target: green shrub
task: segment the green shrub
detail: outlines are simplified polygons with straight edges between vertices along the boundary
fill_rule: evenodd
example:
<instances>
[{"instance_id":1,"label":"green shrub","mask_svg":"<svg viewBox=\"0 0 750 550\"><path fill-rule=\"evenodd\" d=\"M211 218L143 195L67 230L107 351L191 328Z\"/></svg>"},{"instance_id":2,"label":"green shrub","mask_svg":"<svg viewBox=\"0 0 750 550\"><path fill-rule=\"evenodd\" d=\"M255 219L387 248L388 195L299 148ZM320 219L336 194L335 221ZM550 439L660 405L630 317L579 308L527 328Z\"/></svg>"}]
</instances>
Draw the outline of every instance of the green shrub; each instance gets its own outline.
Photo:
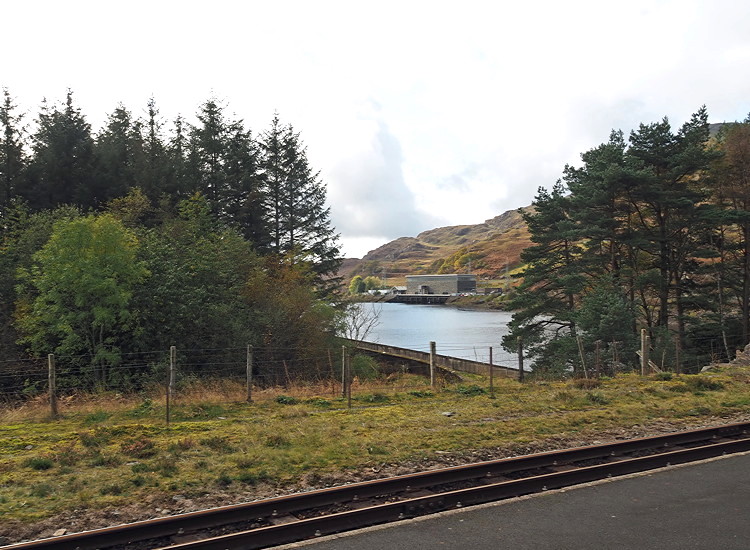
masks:
<instances>
[{"instance_id":1,"label":"green shrub","mask_svg":"<svg viewBox=\"0 0 750 550\"><path fill-rule=\"evenodd\" d=\"M605 396L603 392L595 391L591 391L586 393L586 399L591 403L597 405L605 405L609 403L609 399Z\"/></svg>"},{"instance_id":2,"label":"green shrub","mask_svg":"<svg viewBox=\"0 0 750 550\"><path fill-rule=\"evenodd\" d=\"M299 403L299 399L295 398L295 397L283 395L279 395L275 399L277 403L287 405L294 405Z\"/></svg>"},{"instance_id":3,"label":"green shrub","mask_svg":"<svg viewBox=\"0 0 750 550\"><path fill-rule=\"evenodd\" d=\"M461 395L468 396L474 396L486 394L487 390L475 384L471 385L460 385L456 387L455 392Z\"/></svg>"},{"instance_id":4,"label":"green shrub","mask_svg":"<svg viewBox=\"0 0 750 550\"><path fill-rule=\"evenodd\" d=\"M660 373L656 373L653 377L654 380L663 381L669 381L673 379L673 373L669 372L658 372Z\"/></svg>"},{"instance_id":5,"label":"green shrub","mask_svg":"<svg viewBox=\"0 0 750 550\"><path fill-rule=\"evenodd\" d=\"M423 398L434 397L434 393L432 391L426 390L413 390L406 393L411 396L419 398Z\"/></svg>"},{"instance_id":6,"label":"green shrub","mask_svg":"<svg viewBox=\"0 0 750 550\"><path fill-rule=\"evenodd\" d=\"M53 462L50 458L46 457L32 457L25 461L25 466L26 466L35 470L40 471L51 469L53 466Z\"/></svg>"}]
</instances>

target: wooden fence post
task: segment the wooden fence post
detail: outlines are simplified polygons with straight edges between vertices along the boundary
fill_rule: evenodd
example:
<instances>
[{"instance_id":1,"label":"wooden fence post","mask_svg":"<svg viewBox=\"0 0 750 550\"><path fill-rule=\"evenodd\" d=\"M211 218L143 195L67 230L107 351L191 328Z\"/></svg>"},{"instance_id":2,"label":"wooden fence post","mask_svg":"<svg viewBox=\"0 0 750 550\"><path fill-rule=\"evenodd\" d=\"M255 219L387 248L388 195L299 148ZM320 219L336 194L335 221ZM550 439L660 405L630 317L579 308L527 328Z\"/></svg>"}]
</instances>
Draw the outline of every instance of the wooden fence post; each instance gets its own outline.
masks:
<instances>
[{"instance_id":1,"label":"wooden fence post","mask_svg":"<svg viewBox=\"0 0 750 550\"><path fill-rule=\"evenodd\" d=\"M342 375L341 373L342 379L341 377L342 383L342 397L346 399L347 395L346 371L347 355L346 346L342 345L341 365Z\"/></svg>"},{"instance_id":2,"label":"wooden fence post","mask_svg":"<svg viewBox=\"0 0 750 550\"><path fill-rule=\"evenodd\" d=\"M247 345L246 354L246 365L247 387L247 402L250 403L252 402L252 390L253 376L252 372L253 364L253 349L252 345Z\"/></svg>"},{"instance_id":3,"label":"wooden fence post","mask_svg":"<svg viewBox=\"0 0 750 550\"><path fill-rule=\"evenodd\" d=\"M430 343L430 365L429 363L430 371L430 382L431 388L435 389L435 376L436 354L436 344L433 340Z\"/></svg>"},{"instance_id":4,"label":"wooden fence post","mask_svg":"<svg viewBox=\"0 0 750 550\"><path fill-rule=\"evenodd\" d=\"M646 350L646 329L641 329L641 352L640 356L641 362L641 376L645 376L648 363L648 360Z\"/></svg>"},{"instance_id":5,"label":"wooden fence post","mask_svg":"<svg viewBox=\"0 0 750 550\"><path fill-rule=\"evenodd\" d=\"M351 409L352 395L352 378L353 380L351 369L351 355L348 349L346 355L345 366L346 364L345 371L347 403L348 408Z\"/></svg>"},{"instance_id":6,"label":"wooden fence post","mask_svg":"<svg viewBox=\"0 0 750 550\"><path fill-rule=\"evenodd\" d=\"M601 340L597 340L595 343L595 372L596 378L601 378Z\"/></svg>"},{"instance_id":7,"label":"wooden fence post","mask_svg":"<svg viewBox=\"0 0 750 550\"><path fill-rule=\"evenodd\" d=\"M523 342L522 337L519 336L517 339L518 367L518 380L522 383L524 380L524 365L523 346Z\"/></svg>"},{"instance_id":8,"label":"wooden fence post","mask_svg":"<svg viewBox=\"0 0 750 550\"><path fill-rule=\"evenodd\" d=\"M493 349L491 345L489 348L489 376L490 394L490 398L493 399L495 398L494 393L494 377L493 354Z\"/></svg>"},{"instance_id":9,"label":"wooden fence post","mask_svg":"<svg viewBox=\"0 0 750 550\"><path fill-rule=\"evenodd\" d=\"M56 393L56 380L55 359L54 354L48 354L48 381L49 401L52 418L56 418L59 416L58 411L58 407Z\"/></svg>"},{"instance_id":10,"label":"wooden fence post","mask_svg":"<svg viewBox=\"0 0 750 550\"><path fill-rule=\"evenodd\" d=\"M176 346L170 346L170 358L167 384L166 399L166 424L169 425L170 421L171 403L174 390L176 353Z\"/></svg>"}]
</instances>

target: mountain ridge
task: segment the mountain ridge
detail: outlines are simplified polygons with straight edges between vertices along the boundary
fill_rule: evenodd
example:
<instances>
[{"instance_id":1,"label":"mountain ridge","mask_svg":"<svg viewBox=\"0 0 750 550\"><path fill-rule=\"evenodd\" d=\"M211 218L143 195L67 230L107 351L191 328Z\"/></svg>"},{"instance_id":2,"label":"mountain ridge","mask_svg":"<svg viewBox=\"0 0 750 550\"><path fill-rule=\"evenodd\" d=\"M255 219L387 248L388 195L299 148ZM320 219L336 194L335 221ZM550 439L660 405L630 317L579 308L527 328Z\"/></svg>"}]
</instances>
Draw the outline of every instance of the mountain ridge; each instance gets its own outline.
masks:
<instances>
[{"instance_id":1,"label":"mountain ridge","mask_svg":"<svg viewBox=\"0 0 750 550\"><path fill-rule=\"evenodd\" d=\"M433 273L472 272L484 279L494 279L502 277L520 264L520 252L532 243L521 213L531 211L531 206L510 210L477 224L446 226L422 231L415 237L400 237L371 250L362 259L346 259L339 272L346 280L357 274L364 276L373 275L398 281L407 275Z\"/></svg>"}]
</instances>

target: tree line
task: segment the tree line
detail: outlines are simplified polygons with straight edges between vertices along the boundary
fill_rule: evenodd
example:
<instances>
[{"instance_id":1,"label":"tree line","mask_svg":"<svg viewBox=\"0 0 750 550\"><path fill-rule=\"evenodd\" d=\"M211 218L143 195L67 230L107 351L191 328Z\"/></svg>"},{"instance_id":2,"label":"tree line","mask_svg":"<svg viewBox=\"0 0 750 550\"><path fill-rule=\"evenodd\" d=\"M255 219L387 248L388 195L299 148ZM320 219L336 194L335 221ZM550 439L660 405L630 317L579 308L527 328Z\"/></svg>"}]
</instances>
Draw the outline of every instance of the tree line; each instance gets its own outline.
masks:
<instances>
[{"instance_id":1,"label":"tree line","mask_svg":"<svg viewBox=\"0 0 750 550\"><path fill-rule=\"evenodd\" d=\"M216 348L252 344L296 368L306 348L323 345L338 316L330 304L340 260L338 241L326 202L326 187L310 164L303 141L293 127L274 116L268 128L254 135L239 119L231 118L220 101L212 97L199 106L193 124L178 116L168 128L152 98L140 118L119 104L95 133L69 90L61 104L44 101L34 121L28 121L7 89L3 89L0 123L0 361L36 354L86 355L79 366L100 377L127 352L168 349L172 344L183 348Z\"/></svg>"},{"instance_id":2,"label":"tree line","mask_svg":"<svg viewBox=\"0 0 750 550\"><path fill-rule=\"evenodd\" d=\"M565 166L562 178L549 190L540 187L531 212L523 214L534 244L521 254L526 267L509 307L516 311L503 345L513 351L521 338L538 371L575 372L591 364L596 353L614 369L635 364L641 329L645 329L653 342L652 361L666 368L695 369L713 360L727 360L750 341L750 117L743 122L723 124L712 134L704 106L675 132L666 117L657 123L642 124L626 138L622 131L612 131L608 141L582 154L582 166Z\"/></svg>"}]
</instances>

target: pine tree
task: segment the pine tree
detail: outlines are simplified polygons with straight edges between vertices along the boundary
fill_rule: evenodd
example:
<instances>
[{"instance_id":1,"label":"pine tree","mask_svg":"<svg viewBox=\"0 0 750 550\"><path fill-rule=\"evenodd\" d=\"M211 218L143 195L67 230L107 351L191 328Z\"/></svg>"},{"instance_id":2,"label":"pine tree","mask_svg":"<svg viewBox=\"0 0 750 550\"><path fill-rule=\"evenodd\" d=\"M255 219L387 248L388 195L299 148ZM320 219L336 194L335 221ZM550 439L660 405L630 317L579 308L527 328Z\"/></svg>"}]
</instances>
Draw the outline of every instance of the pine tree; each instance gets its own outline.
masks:
<instances>
[{"instance_id":1,"label":"pine tree","mask_svg":"<svg viewBox=\"0 0 750 550\"><path fill-rule=\"evenodd\" d=\"M305 147L291 125L282 126L276 114L270 128L262 136L261 143L264 184L265 209L270 233L270 248L273 253L288 258L293 262L302 261L310 263L318 276L318 283L325 293L331 291L333 285L339 283L329 278L337 271L340 261L337 235L330 222L330 210L326 205L326 190L318 172L314 172L309 164Z\"/></svg>"},{"instance_id":2,"label":"pine tree","mask_svg":"<svg viewBox=\"0 0 750 550\"><path fill-rule=\"evenodd\" d=\"M95 185L94 171L95 165L94 143L90 126L81 112L74 104L72 91L68 91L65 103L62 107L49 107L45 100L37 120L37 129L32 138L33 157L28 169L28 184L22 194L29 202L33 209L45 209L64 204L77 204L84 208L97 207L107 199Z\"/></svg>"},{"instance_id":3,"label":"pine tree","mask_svg":"<svg viewBox=\"0 0 750 550\"><path fill-rule=\"evenodd\" d=\"M139 124L133 120L132 114L120 104L109 117L105 126L96 139L97 167L96 180L97 195L108 201L113 198L123 196L131 189L139 185L138 174L142 172L144 157L143 144Z\"/></svg>"},{"instance_id":4,"label":"pine tree","mask_svg":"<svg viewBox=\"0 0 750 550\"><path fill-rule=\"evenodd\" d=\"M575 312L586 284L586 278L581 267L580 229L572 217L571 200L564 185L559 180L550 192L541 187L533 204L534 212L523 214L534 244L523 251L521 257L528 267L520 274L523 280L509 304L509 308L516 311L509 325L510 331L503 339L503 346L510 351L515 350L517 338L522 337L528 355L535 358L537 369L559 371L576 365L576 331Z\"/></svg>"},{"instance_id":5,"label":"pine tree","mask_svg":"<svg viewBox=\"0 0 750 550\"><path fill-rule=\"evenodd\" d=\"M17 195L22 184L23 171L26 163L26 155L24 149L24 129L22 125L23 114L15 114L16 106L11 97L7 88L3 88L3 100L0 108L0 220L4 218L13 198Z\"/></svg>"}]
</instances>

